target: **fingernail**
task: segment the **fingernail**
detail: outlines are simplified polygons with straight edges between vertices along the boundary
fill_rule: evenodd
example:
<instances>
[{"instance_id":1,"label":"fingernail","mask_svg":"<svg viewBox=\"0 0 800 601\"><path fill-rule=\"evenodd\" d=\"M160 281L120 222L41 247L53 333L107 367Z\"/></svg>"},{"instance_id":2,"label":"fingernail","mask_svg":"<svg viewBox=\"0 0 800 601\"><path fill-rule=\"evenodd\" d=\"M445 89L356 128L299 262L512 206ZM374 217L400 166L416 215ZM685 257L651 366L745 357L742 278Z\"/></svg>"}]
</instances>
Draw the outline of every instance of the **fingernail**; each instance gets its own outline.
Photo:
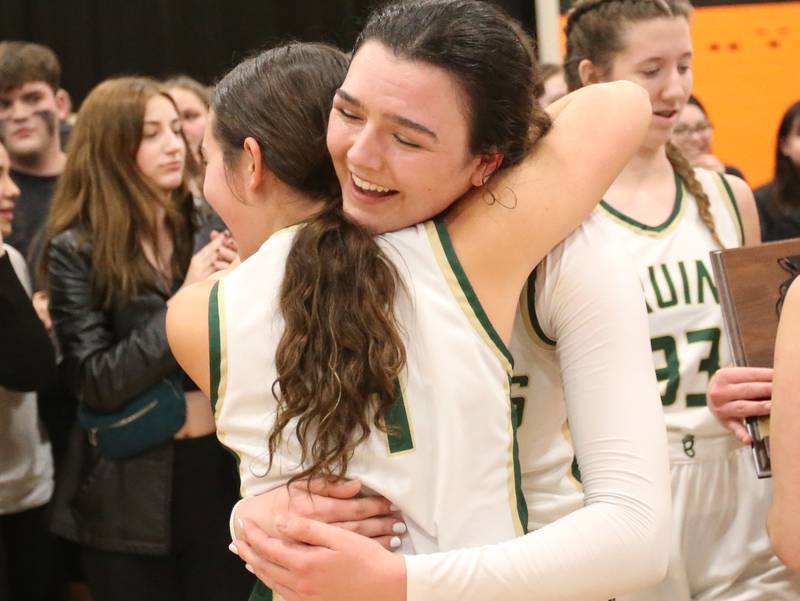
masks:
<instances>
[{"instance_id":1,"label":"fingernail","mask_svg":"<svg viewBox=\"0 0 800 601\"><path fill-rule=\"evenodd\" d=\"M246 563L245 565L245 569L254 574L254 569L250 564Z\"/></svg>"},{"instance_id":2,"label":"fingernail","mask_svg":"<svg viewBox=\"0 0 800 601\"><path fill-rule=\"evenodd\" d=\"M399 511L399 507L393 504L390 504L390 511Z\"/></svg>"},{"instance_id":3,"label":"fingernail","mask_svg":"<svg viewBox=\"0 0 800 601\"><path fill-rule=\"evenodd\" d=\"M241 532L244 532L245 527L242 519L237 517L236 521L237 521L238 528L239 528Z\"/></svg>"},{"instance_id":4,"label":"fingernail","mask_svg":"<svg viewBox=\"0 0 800 601\"><path fill-rule=\"evenodd\" d=\"M399 537L395 536L390 539L390 547L393 548L397 548L401 546L401 540Z\"/></svg>"},{"instance_id":5,"label":"fingernail","mask_svg":"<svg viewBox=\"0 0 800 601\"><path fill-rule=\"evenodd\" d=\"M238 550L235 544L236 543L231 542L228 548L233 554L234 554L238 556L239 555Z\"/></svg>"},{"instance_id":6,"label":"fingernail","mask_svg":"<svg viewBox=\"0 0 800 601\"><path fill-rule=\"evenodd\" d=\"M405 524L402 522L398 522L392 525L392 531L396 534L403 534L407 532L407 528Z\"/></svg>"}]
</instances>

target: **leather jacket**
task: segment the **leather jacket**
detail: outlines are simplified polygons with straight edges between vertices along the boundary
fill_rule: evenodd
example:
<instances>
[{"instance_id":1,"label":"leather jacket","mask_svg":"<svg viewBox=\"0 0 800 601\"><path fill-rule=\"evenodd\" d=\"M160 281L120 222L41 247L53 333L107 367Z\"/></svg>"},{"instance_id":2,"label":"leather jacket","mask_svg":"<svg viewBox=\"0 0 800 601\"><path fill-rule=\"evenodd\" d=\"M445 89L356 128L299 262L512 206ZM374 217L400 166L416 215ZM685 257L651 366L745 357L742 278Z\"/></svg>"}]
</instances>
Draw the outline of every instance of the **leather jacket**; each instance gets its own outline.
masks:
<instances>
[{"instance_id":1,"label":"leather jacket","mask_svg":"<svg viewBox=\"0 0 800 601\"><path fill-rule=\"evenodd\" d=\"M98 412L116 412L137 395L180 370L168 347L165 328L166 303L172 293L166 285L154 286L143 291L129 302L109 309L102 309L93 297L91 286L91 242L77 229L70 229L53 238L47 250L50 309L56 334L59 341L70 391L87 407ZM107 459L88 443L87 435L76 423L72 429L53 501L52 529L62 536L98 549L142 554L165 555L170 549L173 442L169 441L140 455L124 460ZM208 240L208 232L205 228L196 235L196 248Z\"/></svg>"}]
</instances>

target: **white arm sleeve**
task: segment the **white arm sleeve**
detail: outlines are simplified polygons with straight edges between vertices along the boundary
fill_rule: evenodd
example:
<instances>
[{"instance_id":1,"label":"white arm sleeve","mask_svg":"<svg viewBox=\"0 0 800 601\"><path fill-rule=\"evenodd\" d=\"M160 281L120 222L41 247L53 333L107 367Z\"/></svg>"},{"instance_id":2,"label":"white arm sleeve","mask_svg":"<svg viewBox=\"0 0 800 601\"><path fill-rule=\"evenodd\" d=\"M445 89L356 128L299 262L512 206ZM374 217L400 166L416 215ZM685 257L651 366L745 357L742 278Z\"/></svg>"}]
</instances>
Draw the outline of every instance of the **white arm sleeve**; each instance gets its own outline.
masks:
<instances>
[{"instance_id":1,"label":"white arm sleeve","mask_svg":"<svg viewBox=\"0 0 800 601\"><path fill-rule=\"evenodd\" d=\"M560 273L548 311L559 355L571 429L584 484L585 506L545 527L514 540L490 546L426 555L406 556L408 601L483 601L487 599L555 601L581 601L602 600L656 583L663 577L668 559L670 507L669 478L665 429L650 350L647 318L640 285L631 261L609 243L590 245L583 227L553 253L560 252Z\"/></svg>"}]
</instances>

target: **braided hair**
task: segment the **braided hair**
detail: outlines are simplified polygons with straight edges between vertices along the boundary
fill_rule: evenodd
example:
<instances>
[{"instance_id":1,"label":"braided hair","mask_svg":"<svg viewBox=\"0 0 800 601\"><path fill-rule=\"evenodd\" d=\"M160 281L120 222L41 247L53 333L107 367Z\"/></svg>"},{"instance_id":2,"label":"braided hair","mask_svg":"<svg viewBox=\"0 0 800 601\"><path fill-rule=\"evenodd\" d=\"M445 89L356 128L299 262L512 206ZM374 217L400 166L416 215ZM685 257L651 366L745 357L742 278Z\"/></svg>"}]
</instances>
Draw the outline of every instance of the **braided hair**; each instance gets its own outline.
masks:
<instances>
[{"instance_id":1,"label":"braided hair","mask_svg":"<svg viewBox=\"0 0 800 601\"><path fill-rule=\"evenodd\" d=\"M582 60L588 60L603 72L609 72L614 56L624 49L624 29L630 23L665 17L671 18L682 17L689 19L693 9L688 0L578 0L569 13L565 28L566 37L565 76L569 91L573 91L583 86L579 73L579 66ZM673 169L696 200L699 214L715 242L721 248L725 248L716 230L710 207L710 201L696 177L693 168L677 147L669 142L666 147L667 157Z\"/></svg>"}]
</instances>

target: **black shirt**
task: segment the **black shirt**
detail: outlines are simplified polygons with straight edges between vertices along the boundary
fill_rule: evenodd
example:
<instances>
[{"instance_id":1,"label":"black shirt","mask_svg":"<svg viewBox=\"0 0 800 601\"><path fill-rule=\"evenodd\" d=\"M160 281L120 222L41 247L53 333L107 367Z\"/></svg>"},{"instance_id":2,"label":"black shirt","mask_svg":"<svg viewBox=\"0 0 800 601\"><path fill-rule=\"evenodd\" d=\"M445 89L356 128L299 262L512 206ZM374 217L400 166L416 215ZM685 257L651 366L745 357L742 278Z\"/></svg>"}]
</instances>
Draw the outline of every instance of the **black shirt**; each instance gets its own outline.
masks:
<instances>
[{"instance_id":1,"label":"black shirt","mask_svg":"<svg viewBox=\"0 0 800 601\"><path fill-rule=\"evenodd\" d=\"M12 226L12 233L5 241L20 252L24 257L28 258L31 242L38 233L44 227L58 176L38 176L23 173L12 169L10 175L21 191L21 196L17 199Z\"/></svg>"},{"instance_id":2,"label":"black shirt","mask_svg":"<svg viewBox=\"0 0 800 601\"><path fill-rule=\"evenodd\" d=\"M776 210L771 204L772 182L755 190L754 194L759 215L762 238L762 242L775 241L800 237L800 207L782 207Z\"/></svg>"}]
</instances>

